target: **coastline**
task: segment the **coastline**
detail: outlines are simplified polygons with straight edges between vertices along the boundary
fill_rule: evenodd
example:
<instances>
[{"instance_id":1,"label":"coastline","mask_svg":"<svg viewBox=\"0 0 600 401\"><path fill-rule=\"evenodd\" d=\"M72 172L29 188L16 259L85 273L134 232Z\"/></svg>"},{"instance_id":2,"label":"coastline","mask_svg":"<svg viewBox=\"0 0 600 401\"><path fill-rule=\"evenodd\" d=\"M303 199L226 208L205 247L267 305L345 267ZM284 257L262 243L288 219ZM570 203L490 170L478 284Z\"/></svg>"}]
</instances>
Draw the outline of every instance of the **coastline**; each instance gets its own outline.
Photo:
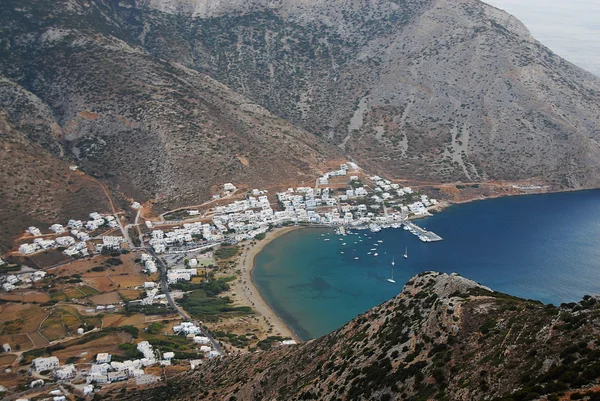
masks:
<instances>
[{"instance_id":1,"label":"coastline","mask_svg":"<svg viewBox=\"0 0 600 401\"><path fill-rule=\"evenodd\" d=\"M292 329L283 322L266 302L252 280L252 271L255 266L255 258L264 248L268 244L275 239L294 230L303 228L299 226L286 227L276 228L266 233L266 237L252 246L246 249L241 255L238 262L241 277L232 285L232 289L235 294L234 298L240 303L252 307L256 314L261 315L272 328L270 335L276 335L284 337L290 337L298 343L302 342Z\"/></svg>"}]
</instances>

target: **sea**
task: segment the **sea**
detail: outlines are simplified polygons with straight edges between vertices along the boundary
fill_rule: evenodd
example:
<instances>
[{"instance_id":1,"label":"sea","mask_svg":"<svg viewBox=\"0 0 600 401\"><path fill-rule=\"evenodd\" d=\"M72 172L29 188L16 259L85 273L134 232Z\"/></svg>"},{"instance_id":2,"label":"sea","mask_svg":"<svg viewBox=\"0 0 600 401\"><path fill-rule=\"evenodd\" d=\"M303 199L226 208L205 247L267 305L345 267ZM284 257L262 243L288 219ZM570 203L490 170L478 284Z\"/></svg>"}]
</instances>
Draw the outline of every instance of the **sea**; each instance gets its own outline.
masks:
<instances>
[{"instance_id":1,"label":"sea","mask_svg":"<svg viewBox=\"0 0 600 401\"><path fill-rule=\"evenodd\" d=\"M363 312L396 296L411 277L423 271L455 272L500 292L557 305L564 302L577 302L586 294L600 294L600 190L499 198L452 206L434 216L414 221L418 225L443 237L443 241L425 244L407 230L389 228L374 234L367 230L358 230L347 236L336 236L333 229L304 228L293 231L273 240L256 257L252 278L264 299L281 319L303 340L319 337L333 331ZM388 282L393 273L395 284ZM407 249L408 258L402 257Z\"/></svg>"}]
</instances>

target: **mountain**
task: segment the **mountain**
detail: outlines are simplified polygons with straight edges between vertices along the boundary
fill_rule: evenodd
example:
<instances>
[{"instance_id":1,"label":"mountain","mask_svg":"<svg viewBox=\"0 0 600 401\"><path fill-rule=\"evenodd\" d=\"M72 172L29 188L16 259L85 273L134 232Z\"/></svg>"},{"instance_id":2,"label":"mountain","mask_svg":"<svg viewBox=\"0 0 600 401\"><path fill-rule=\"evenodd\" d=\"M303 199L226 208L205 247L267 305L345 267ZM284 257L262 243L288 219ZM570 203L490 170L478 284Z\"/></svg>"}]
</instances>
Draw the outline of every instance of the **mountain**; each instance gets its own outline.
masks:
<instances>
[{"instance_id":1,"label":"mountain","mask_svg":"<svg viewBox=\"0 0 600 401\"><path fill-rule=\"evenodd\" d=\"M172 59L210 75L286 119L340 146L362 165L391 176L430 181L510 180L536 178L562 188L598 187L599 181L600 79L567 62L536 41L517 19L478 0L385 0L375 1L341 0L336 1L260 0L222 2L206 0L140 0L128 14L128 21L137 21L136 33L146 49L161 58Z\"/></svg>"},{"instance_id":2,"label":"mountain","mask_svg":"<svg viewBox=\"0 0 600 401\"><path fill-rule=\"evenodd\" d=\"M412 278L397 297L359 316L338 330L324 337L296 346L284 346L268 351L223 357L208 361L195 370L169 380L167 385L138 393L115 391L107 394L108 398L138 400L402 400L558 400L559 393L569 399L600 399L599 383L600 373L600 311L598 298L586 296L580 303L565 304L557 307L498 293L460 276L428 272Z\"/></svg>"},{"instance_id":3,"label":"mountain","mask_svg":"<svg viewBox=\"0 0 600 401\"><path fill-rule=\"evenodd\" d=\"M18 184L9 178L29 159L37 162L28 168L39 178L52 173L55 165L77 164L87 175L107 183L115 193L124 195L122 206L127 207L127 199L133 197L139 201L156 200L158 209L202 203L229 181L245 187L260 188L305 181L312 183L328 161L343 157L340 151L309 133L272 114L267 110L211 78L174 61L170 61L151 55L112 19L112 2L93 2L71 0L51 1L3 1L0 17L0 97L3 121L12 129L2 130L3 139L18 143L26 159L3 154L0 176L6 196L2 216L12 223L2 230L3 247L24 227L22 219L40 222L65 222L65 218L82 218L95 209L90 207L82 216L58 201L48 206L57 212L43 217L20 191ZM69 200L82 206L106 202L106 194L101 190L89 195L92 201L84 202L81 196ZM43 181L29 184L31 193L45 190L47 186ZM66 172L61 178L63 184L67 183Z\"/></svg>"},{"instance_id":4,"label":"mountain","mask_svg":"<svg viewBox=\"0 0 600 401\"><path fill-rule=\"evenodd\" d=\"M4 124L2 139L20 145L23 158L1 154L0 179L3 183L2 248L23 228L23 221L41 224L83 215L66 203L109 210L105 191L112 193L119 208L132 200L153 201L158 211L205 201L226 181L250 187L286 186L310 182L328 166L346 157L383 176L434 182L535 179L558 189L600 187L599 160L600 80L563 60L534 40L522 24L502 11L475 0L231 0L5 0L0 7L0 115ZM77 175L90 191L70 198L68 166L76 163L83 174ZM47 200L32 202L18 188L20 171L27 171L28 192Z\"/></svg>"}]
</instances>

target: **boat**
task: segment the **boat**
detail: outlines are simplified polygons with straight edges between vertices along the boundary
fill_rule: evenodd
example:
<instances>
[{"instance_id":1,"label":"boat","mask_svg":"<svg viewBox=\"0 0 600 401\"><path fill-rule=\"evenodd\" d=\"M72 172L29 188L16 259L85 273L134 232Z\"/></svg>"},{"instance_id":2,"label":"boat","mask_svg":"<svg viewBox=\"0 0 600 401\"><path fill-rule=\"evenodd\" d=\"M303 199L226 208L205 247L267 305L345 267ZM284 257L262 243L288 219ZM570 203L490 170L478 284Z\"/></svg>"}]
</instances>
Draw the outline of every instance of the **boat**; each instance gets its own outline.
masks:
<instances>
[{"instance_id":1,"label":"boat","mask_svg":"<svg viewBox=\"0 0 600 401\"><path fill-rule=\"evenodd\" d=\"M393 256L392 264L391 262L392 266L395 266L395 261Z\"/></svg>"},{"instance_id":2,"label":"boat","mask_svg":"<svg viewBox=\"0 0 600 401\"><path fill-rule=\"evenodd\" d=\"M323 240L325 241L329 241L331 239L327 238L325 239Z\"/></svg>"},{"instance_id":3,"label":"boat","mask_svg":"<svg viewBox=\"0 0 600 401\"><path fill-rule=\"evenodd\" d=\"M374 253L373 256L378 256L378 253Z\"/></svg>"},{"instance_id":4,"label":"boat","mask_svg":"<svg viewBox=\"0 0 600 401\"><path fill-rule=\"evenodd\" d=\"M344 254L344 252L342 251L339 253Z\"/></svg>"},{"instance_id":5,"label":"boat","mask_svg":"<svg viewBox=\"0 0 600 401\"><path fill-rule=\"evenodd\" d=\"M353 259L357 260L360 258L356 257Z\"/></svg>"},{"instance_id":6,"label":"boat","mask_svg":"<svg viewBox=\"0 0 600 401\"><path fill-rule=\"evenodd\" d=\"M342 246L345 246L346 244L347 243L342 243Z\"/></svg>"},{"instance_id":7,"label":"boat","mask_svg":"<svg viewBox=\"0 0 600 401\"><path fill-rule=\"evenodd\" d=\"M377 250L377 248L372 248L369 250L373 251Z\"/></svg>"},{"instance_id":8,"label":"boat","mask_svg":"<svg viewBox=\"0 0 600 401\"><path fill-rule=\"evenodd\" d=\"M383 240L379 240L376 242L380 243L383 243Z\"/></svg>"},{"instance_id":9,"label":"boat","mask_svg":"<svg viewBox=\"0 0 600 401\"><path fill-rule=\"evenodd\" d=\"M393 277L393 266L391 269L391 278L388 278L387 281L391 283L395 283L395 281Z\"/></svg>"},{"instance_id":10,"label":"boat","mask_svg":"<svg viewBox=\"0 0 600 401\"><path fill-rule=\"evenodd\" d=\"M408 257L407 246L405 249L405 252L403 256L406 260Z\"/></svg>"},{"instance_id":11,"label":"boat","mask_svg":"<svg viewBox=\"0 0 600 401\"><path fill-rule=\"evenodd\" d=\"M373 254L372 253L372 252L368 252L367 255Z\"/></svg>"}]
</instances>

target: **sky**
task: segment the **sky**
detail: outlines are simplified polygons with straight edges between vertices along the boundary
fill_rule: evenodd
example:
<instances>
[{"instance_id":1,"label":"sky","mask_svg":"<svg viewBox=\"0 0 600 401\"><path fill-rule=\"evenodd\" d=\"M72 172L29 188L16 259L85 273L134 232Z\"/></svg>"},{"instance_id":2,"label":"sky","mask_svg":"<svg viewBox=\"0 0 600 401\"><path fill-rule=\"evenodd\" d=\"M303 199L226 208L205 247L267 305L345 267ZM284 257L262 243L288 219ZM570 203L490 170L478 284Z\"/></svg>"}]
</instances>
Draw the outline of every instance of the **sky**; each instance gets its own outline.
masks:
<instances>
[{"instance_id":1,"label":"sky","mask_svg":"<svg viewBox=\"0 0 600 401\"><path fill-rule=\"evenodd\" d=\"M600 77L600 0L482 0L487 3L504 10L515 16L526 25L536 39L560 56Z\"/></svg>"}]
</instances>

